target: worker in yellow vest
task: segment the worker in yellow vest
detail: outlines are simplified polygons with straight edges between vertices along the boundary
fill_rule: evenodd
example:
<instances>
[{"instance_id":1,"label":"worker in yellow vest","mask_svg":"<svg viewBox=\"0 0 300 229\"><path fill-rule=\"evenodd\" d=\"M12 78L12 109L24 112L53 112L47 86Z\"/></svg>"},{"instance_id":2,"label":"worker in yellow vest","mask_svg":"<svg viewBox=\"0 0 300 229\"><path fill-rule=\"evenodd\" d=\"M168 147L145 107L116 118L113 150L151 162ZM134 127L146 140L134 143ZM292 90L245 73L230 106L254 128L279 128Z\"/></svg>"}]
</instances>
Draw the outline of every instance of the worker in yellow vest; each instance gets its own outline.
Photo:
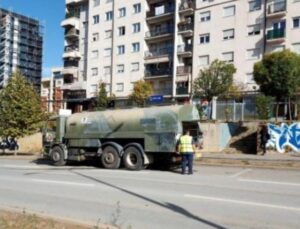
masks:
<instances>
[{"instance_id":1,"label":"worker in yellow vest","mask_svg":"<svg viewBox=\"0 0 300 229\"><path fill-rule=\"evenodd\" d=\"M193 156L196 151L195 143L194 142L192 136L190 136L190 131L188 130L186 130L184 135L180 137L179 142L179 151L182 156L182 174L185 174L186 167L188 164L188 174L193 174Z\"/></svg>"}]
</instances>

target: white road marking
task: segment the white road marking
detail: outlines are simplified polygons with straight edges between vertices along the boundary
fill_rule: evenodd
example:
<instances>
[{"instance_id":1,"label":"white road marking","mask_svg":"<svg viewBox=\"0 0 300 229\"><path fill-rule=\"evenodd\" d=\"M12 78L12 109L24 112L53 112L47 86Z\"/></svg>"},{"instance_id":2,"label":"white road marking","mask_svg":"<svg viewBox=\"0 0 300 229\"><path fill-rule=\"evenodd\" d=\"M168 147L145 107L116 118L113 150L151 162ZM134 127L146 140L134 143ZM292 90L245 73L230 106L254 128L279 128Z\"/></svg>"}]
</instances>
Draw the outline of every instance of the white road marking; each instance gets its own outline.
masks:
<instances>
[{"instance_id":1,"label":"white road marking","mask_svg":"<svg viewBox=\"0 0 300 229\"><path fill-rule=\"evenodd\" d=\"M33 165L35 166L23 165L19 165L8 164L4 165L0 165L0 169L1 167L6 168L17 168L32 169L36 169L39 168L37 169L45 168L49 168L46 166L41 166Z\"/></svg>"},{"instance_id":2,"label":"white road marking","mask_svg":"<svg viewBox=\"0 0 300 229\"><path fill-rule=\"evenodd\" d=\"M239 181L244 182L260 183L266 184L281 185L296 186L300 186L300 183L296 183L284 182L268 181L264 180L246 179L239 179Z\"/></svg>"},{"instance_id":3,"label":"white road marking","mask_svg":"<svg viewBox=\"0 0 300 229\"><path fill-rule=\"evenodd\" d=\"M231 175L231 177L235 178L240 176L253 170L251 169L245 169L235 174Z\"/></svg>"},{"instance_id":4,"label":"white road marking","mask_svg":"<svg viewBox=\"0 0 300 229\"><path fill-rule=\"evenodd\" d=\"M216 197L202 196L189 194L185 194L184 197L198 199L213 201L216 201L229 203L245 205L261 207L271 208L283 210L298 211L300 212L300 208L284 206L280 205L267 204L254 202L247 201L243 201L231 199L217 198Z\"/></svg>"},{"instance_id":5,"label":"white road marking","mask_svg":"<svg viewBox=\"0 0 300 229\"><path fill-rule=\"evenodd\" d=\"M37 179L31 179L31 181L36 182L42 183L55 184L67 185L82 186L89 187L93 187L97 186L95 184L85 183L79 183L75 182L63 181L47 180Z\"/></svg>"}]
</instances>

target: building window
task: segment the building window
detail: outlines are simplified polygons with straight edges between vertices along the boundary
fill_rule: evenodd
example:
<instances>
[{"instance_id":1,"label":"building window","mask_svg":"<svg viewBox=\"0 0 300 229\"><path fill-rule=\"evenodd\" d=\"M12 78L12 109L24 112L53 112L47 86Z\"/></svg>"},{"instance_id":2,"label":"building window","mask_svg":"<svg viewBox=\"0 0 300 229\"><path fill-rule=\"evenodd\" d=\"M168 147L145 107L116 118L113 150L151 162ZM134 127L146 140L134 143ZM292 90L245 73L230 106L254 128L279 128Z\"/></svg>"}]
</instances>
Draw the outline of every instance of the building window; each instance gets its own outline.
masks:
<instances>
[{"instance_id":1,"label":"building window","mask_svg":"<svg viewBox=\"0 0 300 229\"><path fill-rule=\"evenodd\" d=\"M256 25L252 25L248 26L248 35L250 36L259 35L261 30L261 25L259 24L254 24Z\"/></svg>"},{"instance_id":2,"label":"building window","mask_svg":"<svg viewBox=\"0 0 300 229\"><path fill-rule=\"evenodd\" d=\"M296 43L292 44L292 50L296 53L300 55L300 43Z\"/></svg>"},{"instance_id":3,"label":"building window","mask_svg":"<svg viewBox=\"0 0 300 229\"><path fill-rule=\"evenodd\" d=\"M92 86L91 84L91 93L95 95L96 95L98 87L98 85L97 84L93 84Z\"/></svg>"},{"instance_id":4,"label":"building window","mask_svg":"<svg viewBox=\"0 0 300 229\"><path fill-rule=\"evenodd\" d=\"M140 13L141 11L141 5L142 4L138 3L133 5L133 9L134 13Z\"/></svg>"},{"instance_id":5,"label":"building window","mask_svg":"<svg viewBox=\"0 0 300 229\"><path fill-rule=\"evenodd\" d=\"M104 69L104 75L106 76L111 74L111 67L109 66L105 66Z\"/></svg>"},{"instance_id":6,"label":"building window","mask_svg":"<svg viewBox=\"0 0 300 229\"><path fill-rule=\"evenodd\" d=\"M117 82L116 87L117 92L123 92L124 90L124 83L118 83Z\"/></svg>"},{"instance_id":7,"label":"building window","mask_svg":"<svg viewBox=\"0 0 300 229\"><path fill-rule=\"evenodd\" d=\"M138 42L134 43L132 43L132 52L139 52L140 50L140 43Z\"/></svg>"},{"instance_id":8,"label":"building window","mask_svg":"<svg viewBox=\"0 0 300 229\"><path fill-rule=\"evenodd\" d=\"M120 8L119 11L119 17L125 17L126 15L126 8L124 7L122 8Z\"/></svg>"},{"instance_id":9,"label":"building window","mask_svg":"<svg viewBox=\"0 0 300 229\"><path fill-rule=\"evenodd\" d=\"M111 55L111 48L106 48L104 51L104 56L106 57L110 57Z\"/></svg>"},{"instance_id":10,"label":"building window","mask_svg":"<svg viewBox=\"0 0 300 229\"><path fill-rule=\"evenodd\" d=\"M204 34L200 35L200 44L205 44L210 42L210 34Z\"/></svg>"},{"instance_id":11,"label":"building window","mask_svg":"<svg viewBox=\"0 0 300 229\"><path fill-rule=\"evenodd\" d=\"M98 24L100 20L100 19L99 15L94 15L93 18L93 24Z\"/></svg>"},{"instance_id":12,"label":"building window","mask_svg":"<svg viewBox=\"0 0 300 229\"><path fill-rule=\"evenodd\" d=\"M125 26L122 26L118 28L119 34L119 36L124 36L125 34Z\"/></svg>"},{"instance_id":13,"label":"building window","mask_svg":"<svg viewBox=\"0 0 300 229\"><path fill-rule=\"evenodd\" d=\"M200 20L201 22L210 21L211 17L210 15L210 11L205 12L201 13L200 14Z\"/></svg>"},{"instance_id":14,"label":"building window","mask_svg":"<svg viewBox=\"0 0 300 229\"><path fill-rule=\"evenodd\" d=\"M135 63L131 63L131 70L132 72L139 71L139 63L137 62L133 62Z\"/></svg>"},{"instance_id":15,"label":"building window","mask_svg":"<svg viewBox=\"0 0 300 229\"><path fill-rule=\"evenodd\" d=\"M249 10L250 12L260 10L261 8L261 0L251 0L253 1L249 1Z\"/></svg>"},{"instance_id":16,"label":"building window","mask_svg":"<svg viewBox=\"0 0 300 229\"><path fill-rule=\"evenodd\" d=\"M124 45L120 45L119 47L118 45L118 53L119 55L123 55L125 52L125 46Z\"/></svg>"},{"instance_id":17,"label":"building window","mask_svg":"<svg viewBox=\"0 0 300 229\"><path fill-rule=\"evenodd\" d=\"M300 28L300 17L296 18L293 18L293 28Z\"/></svg>"},{"instance_id":18,"label":"building window","mask_svg":"<svg viewBox=\"0 0 300 229\"><path fill-rule=\"evenodd\" d=\"M234 60L234 53L232 52L224 52L226 53L222 53L222 57L223 61L229 62L233 62Z\"/></svg>"},{"instance_id":19,"label":"building window","mask_svg":"<svg viewBox=\"0 0 300 229\"><path fill-rule=\"evenodd\" d=\"M93 50L91 56L91 58L95 59L98 58L98 54L99 54L98 50Z\"/></svg>"},{"instance_id":20,"label":"building window","mask_svg":"<svg viewBox=\"0 0 300 229\"><path fill-rule=\"evenodd\" d=\"M141 26L140 28L140 23L134 23L133 26L133 33L137 33L140 32Z\"/></svg>"},{"instance_id":21,"label":"building window","mask_svg":"<svg viewBox=\"0 0 300 229\"><path fill-rule=\"evenodd\" d=\"M205 55L203 56L199 56L199 66L205 66L209 65L209 55Z\"/></svg>"},{"instance_id":22,"label":"building window","mask_svg":"<svg viewBox=\"0 0 300 229\"><path fill-rule=\"evenodd\" d=\"M110 84L105 84L106 91L108 94L111 90Z\"/></svg>"},{"instance_id":23,"label":"building window","mask_svg":"<svg viewBox=\"0 0 300 229\"><path fill-rule=\"evenodd\" d=\"M224 9L224 17L227 17L235 15L235 6L228 6L230 7L226 7L222 8Z\"/></svg>"},{"instance_id":24,"label":"building window","mask_svg":"<svg viewBox=\"0 0 300 229\"><path fill-rule=\"evenodd\" d=\"M106 30L105 33L105 38L107 39L112 37L112 30Z\"/></svg>"},{"instance_id":25,"label":"building window","mask_svg":"<svg viewBox=\"0 0 300 229\"><path fill-rule=\"evenodd\" d=\"M99 40L99 33L93 33L92 36L92 41L95 42Z\"/></svg>"},{"instance_id":26,"label":"building window","mask_svg":"<svg viewBox=\"0 0 300 229\"><path fill-rule=\"evenodd\" d=\"M107 12L106 13L106 21L111 21L113 18L113 12L111 11Z\"/></svg>"},{"instance_id":27,"label":"building window","mask_svg":"<svg viewBox=\"0 0 300 229\"><path fill-rule=\"evenodd\" d=\"M246 73L246 83L251 84L255 83L254 76L253 78L253 73Z\"/></svg>"},{"instance_id":28,"label":"building window","mask_svg":"<svg viewBox=\"0 0 300 229\"><path fill-rule=\"evenodd\" d=\"M250 60L256 60L260 58L260 53L262 51L258 48L254 49L248 49L247 52L247 59Z\"/></svg>"},{"instance_id":29,"label":"building window","mask_svg":"<svg viewBox=\"0 0 300 229\"><path fill-rule=\"evenodd\" d=\"M228 30L224 30L223 33L223 39L225 40L234 39L234 29L230 29Z\"/></svg>"},{"instance_id":30,"label":"building window","mask_svg":"<svg viewBox=\"0 0 300 229\"><path fill-rule=\"evenodd\" d=\"M92 70L92 76L97 76L98 74L98 68L94 68L90 69Z\"/></svg>"},{"instance_id":31,"label":"building window","mask_svg":"<svg viewBox=\"0 0 300 229\"><path fill-rule=\"evenodd\" d=\"M100 5L100 0L93 0L93 6L95 7Z\"/></svg>"},{"instance_id":32,"label":"building window","mask_svg":"<svg viewBox=\"0 0 300 229\"><path fill-rule=\"evenodd\" d=\"M124 68L125 68L123 64L119 65L117 65L117 73L124 73Z\"/></svg>"}]
</instances>

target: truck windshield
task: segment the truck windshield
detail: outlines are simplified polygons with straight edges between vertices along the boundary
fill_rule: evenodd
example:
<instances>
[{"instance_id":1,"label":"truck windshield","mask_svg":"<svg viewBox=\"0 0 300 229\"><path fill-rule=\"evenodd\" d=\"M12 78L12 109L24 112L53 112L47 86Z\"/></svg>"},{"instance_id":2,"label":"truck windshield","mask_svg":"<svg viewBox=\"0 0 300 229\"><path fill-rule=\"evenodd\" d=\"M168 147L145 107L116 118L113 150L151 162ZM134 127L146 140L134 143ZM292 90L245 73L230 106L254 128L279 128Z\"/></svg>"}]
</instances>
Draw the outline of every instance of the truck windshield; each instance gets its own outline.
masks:
<instances>
[{"instance_id":1,"label":"truck windshield","mask_svg":"<svg viewBox=\"0 0 300 229\"><path fill-rule=\"evenodd\" d=\"M46 128L48 133L49 132L56 132L56 120L48 120L47 123Z\"/></svg>"}]
</instances>

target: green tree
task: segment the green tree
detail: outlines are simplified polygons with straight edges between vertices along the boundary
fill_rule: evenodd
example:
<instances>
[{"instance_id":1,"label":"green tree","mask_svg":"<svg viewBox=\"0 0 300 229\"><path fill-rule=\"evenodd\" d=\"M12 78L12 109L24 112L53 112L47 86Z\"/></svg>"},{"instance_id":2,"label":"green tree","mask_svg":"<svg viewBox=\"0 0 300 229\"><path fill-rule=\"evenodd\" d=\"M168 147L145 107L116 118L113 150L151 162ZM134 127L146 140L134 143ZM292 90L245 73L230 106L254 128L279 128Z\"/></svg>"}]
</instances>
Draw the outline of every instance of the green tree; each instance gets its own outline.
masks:
<instances>
[{"instance_id":1,"label":"green tree","mask_svg":"<svg viewBox=\"0 0 300 229\"><path fill-rule=\"evenodd\" d=\"M148 82L142 81L144 80L139 80L134 84L134 88L132 94L130 95L130 99L135 102L138 106L144 106L146 101L148 100L151 94L153 94L153 90L152 85Z\"/></svg>"},{"instance_id":2,"label":"green tree","mask_svg":"<svg viewBox=\"0 0 300 229\"><path fill-rule=\"evenodd\" d=\"M219 96L223 95L228 92L233 83L233 74L237 71L233 64L229 64L223 61L218 60L214 60L209 67L200 71L199 76L195 80L193 84L194 94L196 96L202 97L210 101L211 101L214 96Z\"/></svg>"},{"instance_id":3,"label":"green tree","mask_svg":"<svg viewBox=\"0 0 300 229\"><path fill-rule=\"evenodd\" d=\"M300 84L300 56L288 50L283 50L285 51L276 52L264 55L263 59L254 65L254 79L259 86L261 91L267 96L275 97L277 102L276 111L276 120L278 116L278 112L279 102L283 99L287 98L289 102L289 118L291 121L291 104L290 100L297 90Z\"/></svg>"},{"instance_id":4,"label":"green tree","mask_svg":"<svg viewBox=\"0 0 300 229\"><path fill-rule=\"evenodd\" d=\"M1 137L10 137L17 138L32 134L38 131L46 117L46 113L42 109L41 100L38 94L31 84L29 84L20 71L15 71L9 79L6 87L0 91L0 133Z\"/></svg>"},{"instance_id":5,"label":"green tree","mask_svg":"<svg viewBox=\"0 0 300 229\"><path fill-rule=\"evenodd\" d=\"M109 99L107 95L106 86L106 84L102 82L100 82L99 85L99 92L98 90L97 95L93 105L93 109L96 111L106 110L104 109L106 109L108 105Z\"/></svg>"},{"instance_id":6,"label":"green tree","mask_svg":"<svg viewBox=\"0 0 300 229\"><path fill-rule=\"evenodd\" d=\"M259 119L263 120L267 120L271 118L272 117L273 109L274 98L269 96L262 95L258 95L256 98L256 106L258 117Z\"/></svg>"}]
</instances>

